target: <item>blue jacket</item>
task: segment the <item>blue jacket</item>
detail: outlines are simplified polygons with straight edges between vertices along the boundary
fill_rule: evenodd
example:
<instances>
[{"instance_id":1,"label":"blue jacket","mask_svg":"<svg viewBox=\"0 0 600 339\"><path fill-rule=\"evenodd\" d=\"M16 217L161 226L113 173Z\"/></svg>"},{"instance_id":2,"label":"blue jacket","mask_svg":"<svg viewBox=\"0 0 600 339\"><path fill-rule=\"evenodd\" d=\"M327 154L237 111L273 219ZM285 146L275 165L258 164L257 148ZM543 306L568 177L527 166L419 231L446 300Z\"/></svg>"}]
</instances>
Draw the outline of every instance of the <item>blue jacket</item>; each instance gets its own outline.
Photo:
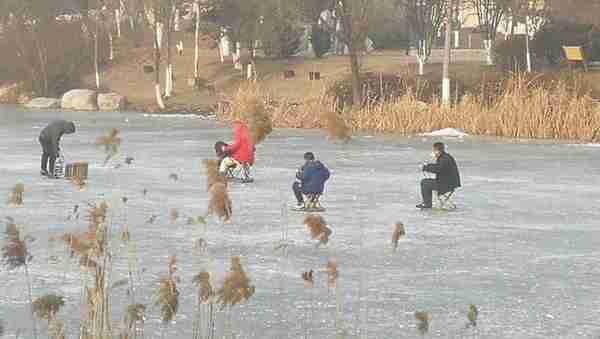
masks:
<instances>
[{"instance_id":1,"label":"blue jacket","mask_svg":"<svg viewBox=\"0 0 600 339\"><path fill-rule=\"evenodd\" d=\"M302 188L303 193L308 194L322 194L324 190L325 183L330 177L330 173L328 169L321 162L317 161L308 161L303 167L301 172L298 175L301 182Z\"/></svg>"}]
</instances>

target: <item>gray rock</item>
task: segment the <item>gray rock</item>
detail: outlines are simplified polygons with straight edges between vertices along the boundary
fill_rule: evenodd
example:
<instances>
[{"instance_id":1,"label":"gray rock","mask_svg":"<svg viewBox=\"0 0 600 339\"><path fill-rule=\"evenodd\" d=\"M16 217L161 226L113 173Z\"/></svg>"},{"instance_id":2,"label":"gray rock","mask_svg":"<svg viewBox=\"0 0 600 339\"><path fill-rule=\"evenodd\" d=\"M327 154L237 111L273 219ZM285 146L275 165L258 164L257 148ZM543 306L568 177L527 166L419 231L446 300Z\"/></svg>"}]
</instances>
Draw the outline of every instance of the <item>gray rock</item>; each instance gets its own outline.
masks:
<instances>
[{"instance_id":1,"label":"gray rock","mask_svg":"<svg viewBox=\"0 0 600 339\"><path fill-rule=\"evenodd\" d=\"M127 103L127 99L123 96L116 93L107 93L103 94L98 94L98 106L101 111L117 111L125 109Z\"/></svg>"},{"instance_id":2,"label":"gray rock","mask_svg":"<svg viewBox=\"0 0 600 339\"><path fill-rule=\"evenodd\" d=\"M61 107L64 109L78 110L87 111L93 111L98 110L97 101L97 93L92 90L80 89L76 89L68 92L63 95L61 103Z\"/></svg>"},{"instance_id":3,"label":"gray rock","mask_svg":"<svg viewBox=\"0 0 600 339\"><path fill-rule=\"evenodd\" d=\"M36 109L59 109L61 106L61 102L59 99L53 98L38 97L31 100L25 104L26 109L27 108Z\"/></svg>"}]
</instances>

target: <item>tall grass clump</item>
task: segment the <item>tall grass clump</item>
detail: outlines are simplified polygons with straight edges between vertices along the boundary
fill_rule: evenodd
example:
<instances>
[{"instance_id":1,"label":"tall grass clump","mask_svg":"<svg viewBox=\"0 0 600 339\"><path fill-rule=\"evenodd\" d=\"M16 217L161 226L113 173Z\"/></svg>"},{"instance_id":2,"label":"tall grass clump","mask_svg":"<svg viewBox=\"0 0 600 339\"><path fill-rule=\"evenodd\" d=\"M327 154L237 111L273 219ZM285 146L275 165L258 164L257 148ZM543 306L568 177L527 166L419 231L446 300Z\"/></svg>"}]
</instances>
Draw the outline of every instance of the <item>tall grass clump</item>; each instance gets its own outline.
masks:
<instances>
[{"instance_id":1,"label":"tall grass clump","mask_svg":"<svg viewBox=\"0 0 600 339\"><path fill-rule=\"evenodd\" d=\"M255 294L255 286L250 284L250 279L246 274L242 266L240 257L235 256L231 258L231 269L226 275L222 286L216 293L217 298L216 302L221 305L221 309L223 309L227 306L234 306L239 303L249 299Z\"/></svg>"},{"instance_id":2,"label":"tall grass clump","mask_svg":"<svg viewBox=\"0 0 600 339\"><path fill-rule=\"evenodd\" d=\"M23 183L17 183L9 194L7 202L10 205L15 206L19 206L23 205L23 196L25 191L25 187Z\"/></svg>"},{"instance_id":3,"label":"tall grass clump","mask_svg":"<svg viewBox=\"0 0 600 339\"><path fill-rule=\"evenodd\" d=\"M321 244L326 245L332 232L324 218L318 215L314 215L310 214L305 217L304 223L309 231L312 239L318 241L317 245Z\"/></svg>"},{"instance_id":4,"label":"tall grass clump","mask_svg":"<svg viewBox=\"0 0 600 339\"><path fill-rule=\"evenodd\" d=\"M207 190L209 190L214 184L219 183L227 185L227 178L219 173L218 166L218 160L212 160L204 159L202 162L204 166L207 179Z\"/></svg>"},{"instance_id":5,"label":"tall grass clump","mask_svg":"<svg viewBox=\"0 0 600 339\"><path fill-rule=\"evenodd\" d=\"M34 305L32 297L33 293L28 263L33 259L28 249L28 242L33 240L26 237L21 237L20 231L17 226L13 218L7 216L6 220L5 237L5 242L2 248L2 263L7 270L14 270L22 268L25 276L27 287L28 299L30 307L30 317L33 328L33 336L37 339L37 327L34 315Z\"/></svg>"},{"instance_id":6,"label":"tall grass clump","mask_svg":"<svg viewBox=\"0 0 600 339\"><path fill-rule=\"evenodd\" d=\"M406 235L404 224L400 222L397 222L394 226L394 230L392 234L392 245L395 251L398 247L399 240L401 237Z\"/></svg>"},{"instance_id":7,"label":"tall grass clump","mask_svg":"<svg viewBox=\"0 0 600 339\"><path fill-rule=\"evenodd\" d=\"M224 222L228 222L232 216L232 202L229 196L227 189L227 185L222 183L216 183L211 186L209 190L210 197L208 209L208 215L216 215L218 218L223 219Z\"/></svg>"},{"instance_id":8,"label":"tall grass clump","mask_svg":"<svg viewBox=\"0 0 600 339\"><path fill-rule=\"evenodd\" d=\"M48 337L52 339L65 339L64 326L62 321L56 318L56 315L65 304L63 297L55 294L48 294L36 299L33 303L33 311L36 316L41 319L47 321L48 325Z\"/></svg>"},{"instance_id":9,"label":"tall grass clump","mask_svg":"<svg viewBox=\"0 0 600 339\"><path fill-rule=\"evenodd\" d=\"M96 143L99 147L100 146L104 147L105 156L104 165L105 165L113 158L118 154L122 139L119 137L120 132L117 128L113 128L107 135L101 136L97 138Z\"/></svg>"},{"instance_id":10,"label":"tall grass clump","mask_svg":"<svg viewBox=\"0 0 600 339\"><path fill-rule=\"evenodd\" d=\"M259 86L256 82L250 81L241 84L238 90L231 100L231 103L226 110L219 112L217 117L221 120L228 121L241 121L247 123L250 131L250 135L255 145L264 141L268 135L272 132L272 119L271 112L266 106L265 101L269 101L267 97L263 95Z\"/></svg>"},{"instance_id":11,"label":"tall grass clump","mask_svg":"<svg viewBox=\"0 0 600 339\"><path fill-rule=\"evenodd\" d=\"M179 305L179 292L177 288L177 280L175 276L175 273L177 269L176 264L176 259L173 255L169 260L168 269L168 275L160 279L159 287L155 295L155 305L159 306L160 310L160 317L165 327L172 321L173 321L178 311Z\"/></svg>"},{"instance_id":12,"label":"tall grass clump","mask_svg":"<svg viewBox=\"0 0 600 339\"><path fill-rule=\"evenodd\" d=\"M210 338L214 338L215 322L215 313L214 302L215 292L210 280L210 273L203 271L193 277L192 282L198 287L197 312L197 317L194 323L194 332L193 339Z\"/></svg>"}]
</instances>

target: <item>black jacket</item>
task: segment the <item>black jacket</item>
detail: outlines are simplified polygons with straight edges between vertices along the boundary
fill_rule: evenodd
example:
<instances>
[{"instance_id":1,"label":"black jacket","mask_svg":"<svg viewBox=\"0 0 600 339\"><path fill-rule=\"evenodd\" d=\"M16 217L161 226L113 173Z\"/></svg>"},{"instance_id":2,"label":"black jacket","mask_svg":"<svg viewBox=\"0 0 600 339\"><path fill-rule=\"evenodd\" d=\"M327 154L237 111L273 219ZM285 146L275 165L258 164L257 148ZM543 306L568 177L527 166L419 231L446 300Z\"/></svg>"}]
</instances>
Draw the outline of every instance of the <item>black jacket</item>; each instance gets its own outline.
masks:
<instances>
[{"instance_id":1,"label":"black jacket","mask_svg":"<svg viewBox=\"0 0 600 339\"><path fill-rule=\"evenodd\" d=\"M40 135L40 139L49 144L58 145L63 134L70 134L75 132L75 126L73 122L62 120L53 121L41 131Z\"/></svg>"},{"instance_id":2,"label":"black jacket","mask_svg":"<svg viewBox=\"0 0 600 339\"><path fill-rule=\"evenodd\" d=\"M461 181L458 167L454 158L449 154L444 152L440 155L435 163L425 165L423 169L424 171L436 174L437 189L439 194L444 194L455 190L456 188L461 187Z\"/></svg>"}]
</instances>

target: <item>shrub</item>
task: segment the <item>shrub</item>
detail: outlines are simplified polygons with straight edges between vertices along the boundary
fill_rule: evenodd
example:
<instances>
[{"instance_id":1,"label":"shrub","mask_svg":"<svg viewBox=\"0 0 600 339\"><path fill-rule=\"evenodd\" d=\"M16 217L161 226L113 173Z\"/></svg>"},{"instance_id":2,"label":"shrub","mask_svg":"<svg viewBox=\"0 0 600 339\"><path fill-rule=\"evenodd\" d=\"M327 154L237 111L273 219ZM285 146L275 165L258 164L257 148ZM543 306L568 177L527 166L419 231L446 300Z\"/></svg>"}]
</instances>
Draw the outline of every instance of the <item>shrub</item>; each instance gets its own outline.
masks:
<instances>
[{"instance_id":1,"label":"shrub","mask_svg":"<svg viewBox=\"0 0 600 339\"><path fill-rule=\"evenodd\" d=\"M497 44L495 50L495 58L497 66L502 72L510 71L517 72L526 70L527 65L526 62L526 51L525 49L526 43L524 34L517 36L513 36L511 39L502 41Z\"/></svg>"},{"instance_id":2,"label":"shrub","mask_svg":"<svg viewBox=\"0 0 600 339\"><path fill-rule=\"evenodd\" d=\"M532 44L532 51L539 57L543 57L551 64L558 64L563 56L562 46L566 45L575 46L588 46L592 29L592 25L574 23L562 21L554 21L544 26L534 37Z\"/></svg>"},{"instance_id":3,"label":"shrub","mask_svg":"<svg viewBox=\"0 0 600 339\"><path fill-rule=\"evenodd\" d=\"M331 48L331 37L330 33L319 25L313 25L312 28L311 41L314 52L316 57L319 58L323 57Z\"/></svg>"}]
</instances>

